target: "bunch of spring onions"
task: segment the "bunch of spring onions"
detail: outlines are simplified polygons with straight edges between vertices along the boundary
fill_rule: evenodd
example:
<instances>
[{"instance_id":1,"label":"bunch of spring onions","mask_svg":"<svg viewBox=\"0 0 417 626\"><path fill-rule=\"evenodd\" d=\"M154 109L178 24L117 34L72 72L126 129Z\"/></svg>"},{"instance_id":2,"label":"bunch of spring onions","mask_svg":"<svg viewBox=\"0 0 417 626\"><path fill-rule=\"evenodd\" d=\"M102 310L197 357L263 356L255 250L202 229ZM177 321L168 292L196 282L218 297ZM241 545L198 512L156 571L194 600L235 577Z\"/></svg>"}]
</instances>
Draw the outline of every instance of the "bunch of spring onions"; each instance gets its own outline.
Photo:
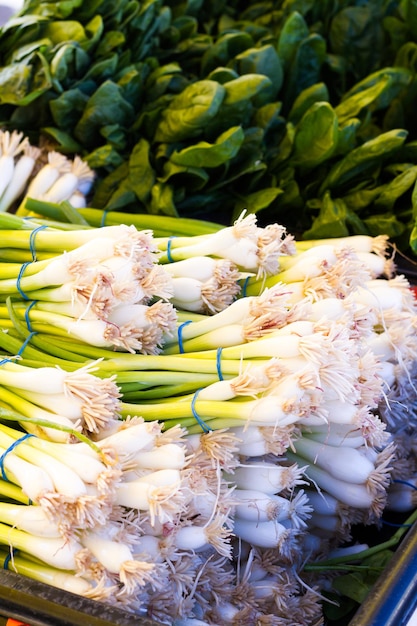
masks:
<instances>
[{"instance_id":1,"label":"bunch of spring onions","mask_svg":"<svg viewBox=\"0 0 417 626\"><path fill-rule=\"evenodd\" d=\"M387 499L391 469L400 466L392 424L403 419L391 409L400 393L403 406L416 364L415 302L404 277L394 277L385 239L355 238L323 242L304 250L276 228L254 229L254 220L244 218L231 228L198 237L152 238L156 263L174 282L176 268L191 266L191 278L199 258L208 266L225 256L238 272L232 282L244 286L219 307L198 309L156 292L148 303L170 304L176 319L154 351L133 347L122 354L119 346L100 344L55 329L55 316L44 317L39 293L49 292L57 302L57 286L30 288L39 273L81 248L80 241L61 256L30 263L18 286L37 302L30 307L13 291L7 292L0 345L7 357L3 386L8 407L20 415L26 402L54 413L52 405L41 405L41 392L17 387L7 377L19 368L35 370L52 363L76 379L82 371L118 386L118 396L112 399L113 418L91 428L78 413L71 423L72 438L85 436L109 458L117 459L118 481L105 505L109 525L96 521L77 532L77 560L68 571L96 584L110 602L122 602L129 610L164 623L236 624L279 620L309 626L321 617L320 590L314 588L314 579L304 577L304 562L321 557L350 538L352 524L379 522ZM79 237L95 229L47 229L36 234L36 250L47 252L54 236ZM13 250L30 250L30 226L11 248L8 277L0 285L15 285L18 262L13 261ZM99 545L110 555L116 542L128 550L115 571L103 562ZM127 433L128 452L107 453L109 439ZM36 415L38 438L50 437L52 417ZM149 435L132 435L136 426L155 434L149 449L133 450L134 445ZM61 440L48 443L92 450L83 442L65 443ZM197 289L188 302L202 300ZM9 364L12 355L20 355L14 366ZM98 306L92 295L86 307ZM19 421L25 430L29 415ZM267 249L274 251L266 264ZM13 392L21 399L12 403Z\"/></svg>"},{"instance_id":2,"label":"bunch of spring onions","mask_svg":"<svg viewBox=\"0 0 417 626\"><path fill-rule=\"evenodd\" d=\"M44 260L23 264L8 262L3 263L3 278L0 282L0 296L3 300L2 317L7 320L8 315L5 300L12 296L16 305L16 315L20 315L35 332L45 327L52 328L56 334L70 335L93 345L146 353L157 352L164 339L176 328L176 314L173 306L168 300L172 295L172 282L170 276L157 262L157 250L150 231L138 231L133 227L121 225L98 230L90 229L63 232L54 229L37 233L36 244L45 238L47 248L60 249L61 253ZM6 230L5 235L23 235L19 242L26 238L26 244L33 247L33 229L16 231Z\"/></svg>"},{"instance_id":3,"label":"bunch of spring onions","mask_svg":"<svg viewBox=\"0 0 417 626\"><path fill-rule=\"evenodd\" d=\"M81 207L86 205L86 199L94 180L95 174L79 156L75 156L73 160L55 151L49 151L44 159L40 148L31 145L28 139L21 132L4 130L0 129L0 211L4 212L16 207L16 203L21 202L17 209L20 214L27 214L25 207L25 199L29 197L50 202L58 202L68 201L73 206Z\"/></svg>"},{"instance_id":4,"label":"bunch of spring onions","mask_svg":"<svg viewBox=\"0 0 417 626\"><path fill-rule=\"evenodd\" d=\"M293 253L293 240L280 225L275 224L262 228L257 225L255 215L242 215L235 224L205 235L184 237L152 237L152 242L143 242L158 258L159 275L155 276L157 267L148 282L157 282L163 276L170 278L170 286L163 289L159 286L154 289L155 293L144 293L146 297L156 296L170 300L177 308L192 312L207 314L216 313L228 307L241 291L241 282L252 276L259 278L269 276L278 270L280 257ZM112 272L117 282L122 281L126 288L136 278L143 281L143 276L137 277L137 263L146 266L146 262L130 249L126 242L123 255L125 259L123 266L107 259L117 253L109 249L110 241L106 242L106 238L121 237L120 231L128 228L122 224L95 229L83 226L77 229L63 230L55 223L29 221L9 216L0 221L0 233L5 244L0 258L12 264L23 260L31 264L19 280L18 291L37 290L27 278L29 274L50 283L39 283L41 287L52 286L50 274L46 280L39 272L49 266L56 275L60 275L54 266L63 263L53 255L62 256L63 252L76 258L80 257L91 265L106 261L103 271L108 270L101 282L110 282ZM136 248L141 247L138 241L141 232L142 239L151 231L138 231L132 224L129 231ZM16 287L5 282L0 293L16 294ZM57 291L47 294L59 301L68 300L67 295ZM5 269L1 276L17 279L11 267ZM28 297L39 298L38 293L26 293ZM93 244L91 239L103 239ZM145 291L150 291L150 285L146 284ZM130 293L123 296L126 301ZM100 257L100 247L103 251Z\"/></svg>"}]
</instances>

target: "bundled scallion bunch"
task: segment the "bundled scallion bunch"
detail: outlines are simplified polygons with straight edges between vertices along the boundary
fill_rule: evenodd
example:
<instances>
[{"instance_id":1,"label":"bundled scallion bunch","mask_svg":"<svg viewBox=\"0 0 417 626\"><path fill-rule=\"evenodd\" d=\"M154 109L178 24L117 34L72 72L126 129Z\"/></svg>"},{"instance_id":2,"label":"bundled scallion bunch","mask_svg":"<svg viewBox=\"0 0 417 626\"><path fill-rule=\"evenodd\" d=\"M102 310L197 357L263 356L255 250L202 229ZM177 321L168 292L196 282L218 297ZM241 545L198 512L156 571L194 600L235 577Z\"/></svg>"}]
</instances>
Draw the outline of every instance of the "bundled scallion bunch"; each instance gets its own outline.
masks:
<instances>
[{"instance_id":1,"label":"bundled scallion bunch","mask_svg":"<svg viewBox=\"0 0 417 626\"><path fill-rule=\"evenodd\" d=\"M34 261L23 266L13 263L4 263L4 274L10 276L0 281L0 292L3 302L10 296L14 298L16 315L28 320L28 306L30 306L30 320L33 330L44 327L54 328L57 333L68 334L93 345L116 348L133 352L153 353L158 350L163 341L176 327L176 315L173 305L168 301L173 292L170 276L157 261L157 249L150 231L138 231L133 227L121 226L106 227L100 230L88 229L61 232L56 230L38 232L37 237L50 250L61 250L61 253L40 261ZM33 241L30 237L35 232L33 228L15 233L22 236L18 243ZM7 308L4 303L2 310L3 320L8 318ZM5 238L11 234L11 230L5 230Z\"/></svg>"},{"instance_id":2,"label":"bundled scallion bunch","mask_svg":"<svg viewBox=\"0 0 417 626\"><path fill-rule=\"evenodd\" d=\"M24 402L60 414L59 407L37 390L13 386L12 374L52 364L67 372L68 382L93 373L102 385L118 387L107 406L113 415L100 424L85 419L77 400L61 411L74 435L85 436L106 455L113 437L127 437L126 447L110 453L119 476L105 505L109 525L97 521L77 532L76 573L105 592L107 602L121 602L134 612L180 626L192 618L208 624L286 620L291 606L291 622L307 626L320 617L320 593L310 572L307 585L304 569L305 561L319 559L350 538L352 524L378 524L385 507L392 469L399 462L392 424L403 419L389 401L396 389L404 390L416 366L416 304L405 277L395 277L385 238L360 237L314 243L305 250L276 225L261 230L250 215L228 228L195 237L157 238L131 227L75 228L61 229L54 223L42 222L18 222L20 230L9 229L10 256L0 288L5 298L0 346L8 354L1 383L5 401L21 416L21 426L28 430ZM141 338L136 344L92 341L92 332L75 335L59 321L66 316L75 325L100 319L114 325L112 332L127 337L124 324L131 313L139 320L139 307L168 306L172 316L152 350ZM228 301L210 306L194 282L224 259L234 270ZM110 554L116 542L124 546L126 557L116 572L104 564L99 545ZM14 250L28 251L35 238L36 250L46 256L23 267L13 259ZM79 273L69 282L39 284L41 279L74 265ZM35 412L39 436L51 436L51 416ZM137 261L140 268L148 267L145 283L137 282L131 263L145 249L147 253ZM160 275L162 287L146 292L147 279ZM101 279L88 288L86 278L78 279L84 269ZM174 285L177 279L189 295L188 304ZM103 256L99 263L91 263L91 252L98 248ZM134 293L139 302L124 304L123 295ZM11 356L18 354L20 361L10 365ZM62 444L90 449L83 443ZM117 231L116 243L106 235ZM34 302L27 303L20 290Z\"/></svg>"},{"instance_id":3,"label":"bundled scallion bunch","mask_svg":"<svg viewBox=\"0 0 417 626\"><path fill-rule=\"evenodd\" d=\"M25 268L25 277L19 277L19 266L14 266L9 275L5 266L3 276L17 279L17 285L2 283L0 294L16 294L30 290L35 293L27 293L27 298L42 299L47 295L51 301L68 301L68 293L62 289L38 293L37 288L62 286L65 281L57 281L62 275L62 263L66 270L80 273L83 268L69 267L68 263L83 259L84 264L90 264L90 273L99 262L105 265L96 279L98 294L114 279L112 286L116 296L135 303L145 298L157 297L170 300L177 308L192 312L207 314L217 313L230 305L241 292L242 286L250 277L264 279L278 271L281 257L291 255L294 250L293 238L277 223L263 228L257 225L256 216L243 214L233 225L199 236L154 237L150 230L138 230L132 224L129 228L122 224L95 229L84 226L65 228L54 222L19 219L15 216L4 216L0 221L0 232L4 245L0 259L10 263L28 262L31 266ZM27 279L28 274L36 276L35 283ZM37 203L39 209L50 204ZM114 260L113 256L121 256L124 260ZM78 277L80 282L86 278L83 274ZM138 294L138 281L143 292ZM150 269L154 272L148 277L146 272ZM62 257L64 252L70 255L67 259ZM70 313L77 316L78 308ZM80 309L85 312L84 301ZM72 280L66 273L65 280ZM113 239L121 239L115 245ZM144 258L147 251L150 259ZM49 275L45 270L49 265Z\"/></svg>"}]
</instances>

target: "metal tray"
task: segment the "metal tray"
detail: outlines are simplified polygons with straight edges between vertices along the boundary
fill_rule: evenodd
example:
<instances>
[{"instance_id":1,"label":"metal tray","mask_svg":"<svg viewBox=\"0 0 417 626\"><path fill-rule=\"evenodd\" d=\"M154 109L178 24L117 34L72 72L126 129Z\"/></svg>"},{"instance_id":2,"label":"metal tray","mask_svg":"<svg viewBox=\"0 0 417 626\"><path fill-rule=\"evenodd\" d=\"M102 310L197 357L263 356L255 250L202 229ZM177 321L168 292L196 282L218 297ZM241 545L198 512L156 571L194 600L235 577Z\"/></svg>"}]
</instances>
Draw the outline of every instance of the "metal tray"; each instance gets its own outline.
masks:
<instances>
[{"instance_id":1,"label":"metal tray","mask_svg":"<svg viewBox=\"0 0 417 626\"><path fill-rule=\"evenodd\" d=\"M349 626L407 626L412 615L417 608L417 523L414 523L401 542L389 563L368 595L365 601L357 611L353 619L349 622Z\"/></svg>"},{"instance_id":2,"label":"metal tray","mask_svg":"<svg viewBox=\"0 0 417 626\"><path fill-rule=\"evenodd\" d=\"M10 571L0 570L0 615L27 623L32 626L158 626L155 622L132 614L97 601L87 599L79 596L30 579Z\"/></svg>"}]
</instances>

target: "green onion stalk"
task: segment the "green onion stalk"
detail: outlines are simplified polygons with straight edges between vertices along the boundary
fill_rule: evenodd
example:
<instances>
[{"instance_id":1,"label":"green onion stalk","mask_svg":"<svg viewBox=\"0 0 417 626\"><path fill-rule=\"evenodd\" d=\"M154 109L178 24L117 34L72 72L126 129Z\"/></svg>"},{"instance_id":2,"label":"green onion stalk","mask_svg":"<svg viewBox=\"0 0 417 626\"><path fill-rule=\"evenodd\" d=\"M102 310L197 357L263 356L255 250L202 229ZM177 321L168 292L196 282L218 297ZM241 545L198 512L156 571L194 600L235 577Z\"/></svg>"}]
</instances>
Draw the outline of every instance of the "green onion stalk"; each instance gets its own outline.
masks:
<instances>
[{"instance_id":1,"label":"green onion stalk","mask_svg":"<svg viewBox=\"0 0 417 626\"><path fill-rule=\"evenodd\" d=\"M139 230L152 230L156 237L195 236L219 231L224 226L212 222L190 218L132 213L127 213L116 211L106 211L90 207L75 208L70 204L63 202L58 204L32 198L26 198L25 207L31 215L35 215L38 222L41 216L47 221L61 223L63 228L67 224L76 224L80 222L86 226L97 228L122 224L132 224Z\"/></svg>"}]
</instances>

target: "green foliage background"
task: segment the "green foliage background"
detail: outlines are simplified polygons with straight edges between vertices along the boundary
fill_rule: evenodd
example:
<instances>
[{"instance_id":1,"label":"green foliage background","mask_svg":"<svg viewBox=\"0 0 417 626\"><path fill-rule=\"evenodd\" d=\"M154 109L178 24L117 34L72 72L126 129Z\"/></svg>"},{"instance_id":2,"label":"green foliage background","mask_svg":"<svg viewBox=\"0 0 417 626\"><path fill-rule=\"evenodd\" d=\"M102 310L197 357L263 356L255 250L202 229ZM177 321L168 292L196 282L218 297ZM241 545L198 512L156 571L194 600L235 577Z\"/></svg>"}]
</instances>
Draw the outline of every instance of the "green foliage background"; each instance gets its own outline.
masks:
<instances>
[{"instance_id":1,"label":"green foliage background","mask_svg":"<svg viewBox=\"0 0 417 626\"><path fill-rule=\"evenodd\" d=\"M0 30L0 125L23 130L36 142L42 133L55 141L64 153L80 153L99 174L92 205L101 209L192 217L229 223L244 209L257 214L261 223L279 221L296 235L314 238L361 233L389 235L403 251L417 253L417 117L415 113L417 50L417 0L291 0L254 2L189 0L63 0L56 2L26 0L23 11Z\"/></svg>"}]
</instances>

